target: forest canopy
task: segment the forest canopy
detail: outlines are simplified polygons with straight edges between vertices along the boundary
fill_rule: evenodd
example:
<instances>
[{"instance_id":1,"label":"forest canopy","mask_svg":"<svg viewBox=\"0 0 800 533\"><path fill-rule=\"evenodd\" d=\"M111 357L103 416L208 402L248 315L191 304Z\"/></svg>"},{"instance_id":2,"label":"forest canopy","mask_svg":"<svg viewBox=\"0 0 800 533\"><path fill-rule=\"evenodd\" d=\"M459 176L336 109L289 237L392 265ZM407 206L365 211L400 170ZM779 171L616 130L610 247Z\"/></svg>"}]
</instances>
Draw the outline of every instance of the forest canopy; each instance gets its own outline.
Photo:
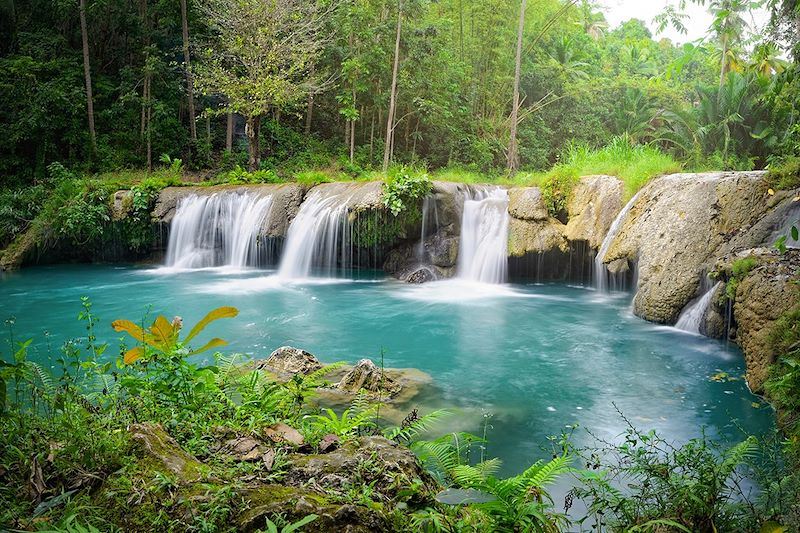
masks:
<instances>
[{"instance_id":1,"label":"forest canopy","mask_svg":"<svg viewBox=\"0 0 800 533\"><path fill-rule=\"evenodd\" d=\"M633 19L610 28L598 3L590 0L325 0L307 1L205 0L108 2L100 0L13 0L0 6L0 80L2 139L0 146L0 174L8 185L23 185L43 179L53 162L84 172L153 168L160 157L179 158L191 169L230 168L237 164L289 175L308 169L332 169L355 177L390 162L430 168L453 167L479 173L548 169L574 147L602 148L621 135L633 146L647 144L676 158L687 169L758 169L800 154L800 50L797 46L800 10L796 1L699 0L715 17L704 39L680 45L652 34L647 21ZM684 0L667 8L655 23L682 28ZM750 28L748 12L758 7L769 9L773 15L768 28Z\"/></svg>"}]
</instances>

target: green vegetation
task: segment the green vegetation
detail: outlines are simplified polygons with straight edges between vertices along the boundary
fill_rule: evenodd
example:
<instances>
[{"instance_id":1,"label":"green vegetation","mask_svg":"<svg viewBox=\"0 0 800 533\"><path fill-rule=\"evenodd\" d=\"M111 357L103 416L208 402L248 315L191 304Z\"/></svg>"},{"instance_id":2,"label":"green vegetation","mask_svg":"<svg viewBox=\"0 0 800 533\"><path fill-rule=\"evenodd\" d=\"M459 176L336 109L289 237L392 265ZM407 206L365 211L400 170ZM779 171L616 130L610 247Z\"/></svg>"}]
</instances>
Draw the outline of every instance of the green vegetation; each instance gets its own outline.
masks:
<instances>
[{"instance_id":1,"label":"green vegetation","mask_svg":"<svg viewBox=\"0 0 800 533\"><path fill-rule=\"evenodd\" d=\"M32 340L18 341L12 320L7 321L13 354L0 360L0 436L7 445L0 449L0 526L53 531L235 531L237 521L262 503L301 494L307 501L335 511L338 505L357 506L391 519L390 531L462 532L475 531L559 531L575 527L592 527L615 531L752 531L760 528L796 525L797 472L768 457L768 447L752 438L726 449L704 437L675 447L653 432L642 433L631 425L619 444L586 450L573 450L568 436L552 440L553 459L538 461L516 476L497 478L500 461L486 456L487 418L483 437L456 432L431 440L418 440L448 413L440 410L421 417L414 411L398 426L388 426L379 416L380 404L360 393L343 412L319 408L316 392L336 365L283 381L234 357L215 353L212 362L192 356L226 344L215 337L194 349L194 343L211 321L236 317L238 310L226 306L212 311L184 336L182 320L157 316L149 328L124 319L113 322L113 329L129 334L135 345L121 345L115 361L109 346L96 340L100 320L85 297L79 318L86 327L86 337L67 341L53 357L54 373L28 358ZM293 465L307 465L321 447L337 442L345 450L357 450L365 436L378 433L412 449L435 482L401 477L390 484L400 500L391 502L379 495L385 467L374 457L360 460L351 486L324 494L290 485ZM230 443L251 442L278 426L304 440L303 446L278 445L268 459L251 462L231 455ZM567 496L564 510L569 512L576 497L585 500L587 513L574 524L547 492L557 477L572 476L575 487ZM318 523L321 517L280 514L279 510L293 513L294 502L265 516L266 531L291 531ZM746 468L774 468L761 484L766 488L755 500L741 487ZM781 323L783 334L775 340L795 358L798 331L796 312ZM769 388L776 398L796 397L797 379L773 382ZM796 415L792 416L788 447L797 452ZM779 404L796 414L796 399ZM264 484L264 492L252 492L254 484Z\"/></svg>"},{"instance_id":2,"label":"green vegetation","mask_svg":"<svg viewBox=\"0 0 800 533\"><path fill-rule=\"evenodd\" d=\"M737 288L739 284L752 270L758 266L758 259L752 256L739 259L734 261L731 266L731 271L726 283L724 297L726 300L731 302L735 300Z\"/></svg>"},{"instance_id":3,"label":"green vegetation","mask_svg":"<svg viewBox=\"0 0 800 533\"><path fill-rule=\"evenodd\" d=\"M777 189L786 190L797 189L800 185L800 157L795 157L785 160L784 162L769 169L768 178L773 183Z\"/></svg>"}]
</instances>

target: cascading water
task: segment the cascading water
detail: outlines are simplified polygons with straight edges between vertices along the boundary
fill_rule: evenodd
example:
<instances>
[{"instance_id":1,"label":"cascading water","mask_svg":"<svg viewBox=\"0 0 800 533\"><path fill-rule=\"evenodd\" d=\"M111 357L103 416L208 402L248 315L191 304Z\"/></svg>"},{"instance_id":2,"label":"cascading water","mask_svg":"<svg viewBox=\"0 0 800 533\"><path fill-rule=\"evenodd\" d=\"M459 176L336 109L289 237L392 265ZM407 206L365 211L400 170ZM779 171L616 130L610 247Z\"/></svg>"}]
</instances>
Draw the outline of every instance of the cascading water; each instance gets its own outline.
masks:
<instances>
[{"instance_id":1,"label":"cascading water","mask_svg":"<svg viewBox=\"0 0 800 533\"><path fill-rule=\"evenodd\" d=\"M258 264L258 238L259 232L272 207L272 197L246 193L227 192L203 196L191 194L178 203L175 216L171 224L165 264L170 267L179 268L203 268L217 266L243 267Z\"/></svg>"},{"instance_id":2,"label":"cascading water","mask_svg":"<svg viewBox=\"0 0 800 533\"><path fill-rule=\"evenodd\" d=\"M616 217L604 239L594 261L594 275L595 287L599 290L605 292L609 290L610 283L608 269L603 261L612 243L618 235L627 216L639 198L643 190L643 188L633 196Z\"/></svg>"},{"instance_id":3,"label":"cascading water","mask_svg":"<svg viewBox=\"0 0 800 533\"><path fill-rule=\"evenodd\" d=\"M701 325L713 297L721 282L707 288L705 293L700 297L695 299L686 306L682 312L675 326L677 328L685 331L699 334Z\"/></svg>"},{"instance_id":4,"label":"cascading water","mask_svg":"<svg viewBox=\"0 0 800 533\"><path fill-rule=\"evenodd\" d=\"M506 190L501 188L474 190L469 197L465 199L463 210L457 267L457 278L488 283L502 283L506 281L508 269L508 232L510 217L508 213L508 195Z\"/></svg>"},{"instance_id":5,"label":"cascading water","mask_svg":"<svg viewBox=\"0 0 800 533\"><path fill-rule=\"evenodd\" d=\"M439 226L438 211L434 195L429 195L424 198L422 208L422 223L420 239L417 250L417 259L421 262L426 261L425 244L426 237L430 234L438 232ZM429 230L433 222L433 231Z\"/></svg>"},{"instance_id":6,"label":"cascading water","mask_svg":"<svg viewBox=\"0 0 800 533\"><path fill-rule=\"evenodd\" d=\"M280 277L293 279L310 277L312 268L323 277L334 277L339 267L348 267L351 263L351 228L348 219L347 196L343 195L324 196L320 191L313 191L302 204L298 213L292 222L287 233L286 244L278 273Z\"/></svg>"}]
</instances>

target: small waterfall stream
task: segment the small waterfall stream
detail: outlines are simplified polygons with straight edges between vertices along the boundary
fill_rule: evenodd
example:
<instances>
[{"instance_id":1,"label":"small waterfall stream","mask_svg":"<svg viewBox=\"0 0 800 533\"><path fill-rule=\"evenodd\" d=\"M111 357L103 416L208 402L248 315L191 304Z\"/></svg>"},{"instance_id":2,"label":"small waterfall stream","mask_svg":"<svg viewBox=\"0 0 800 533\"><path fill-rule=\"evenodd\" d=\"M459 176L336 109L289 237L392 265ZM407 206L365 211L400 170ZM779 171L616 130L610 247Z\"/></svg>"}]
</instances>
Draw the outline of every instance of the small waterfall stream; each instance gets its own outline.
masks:
<instances>
[{"instance_id":1,"label":"small waterfall stream","mask_svg":"<svg viewBox=\"0 0 800 533\"><path fill-rule=\"evenodd\" d=\"M335 277L339 267L347 267L351 265L352 252L351 247L351 228L348 220L347 195L338 195L326 196L317 191L312 191L302 204L296 217L292 221L288 231L286 243L278 274L282 278L296 279L310 277L313 271L323 277Z\"/></svg>"},{"instance_id":2,"label":"small waterfall stream","mask_svg":"<svg viewBox=\"0 0 800 533\"><path fill-rule=\"evenodd\" d=\"M707 278L704 278L705 291L703 295L690 302L681 313L675 327L685 331L699 334L702 322L710 305L712 298L721 284L721 281L708 288L709 283Z\"/></svg>"},{"instance_id":3,"label":"small waterfall stream","mask_svg":"<svg viewBox=\"0 0 800 533\"><path fill-rule=\"evenodd\" d=\"M457 268L457 277L462 279L487 283L502 283L506 281L508 269L508 234L510 217L508 211L509 200L507 190L500 188L474 190L464 202Z\"/></svg>"},{"instance_id":4,"label":"small waterfall stream","mask_svg":"<svg viewBox=\"0 0 800 533\"><path fill-rule=\"evenodd\" d=\"M189 195L178 203L175 216L171 225L165 263L168 267L193 269L220 266L243 267L258 264L258 235L272 205L272 197L246 193L227 192L207 196Z\"/></svg>"},{"instance_id":5,"label":"small waterfall stream","mask_svg":"<svg viewBox=\"0 0 800 533\"><path fill-rule=\"evenodd\" d=\"M609 273L604 261L606 255L613 242L618 235L627 216L637 201L644 189L642 189L634 195L619 213L613 222L600 247L594 261L594 278L595 286L599 291L608 292L610 284Z\"/></svg>"},{"instance_id":6,"label":"small waterfall stream","mask_svg":"<svg viewBox=\"0 0 800 533\"><path fill-rule=\"evenodd\" d=\"M420 240L416 251L417 259L423 264L426 260L425 243L426 237L430 234L434 234L438 232L439 228L439 221L438 210L436 204L435 196L429 195L423 199L422 210L422 216Z\"/></svg>"}]
</instances>

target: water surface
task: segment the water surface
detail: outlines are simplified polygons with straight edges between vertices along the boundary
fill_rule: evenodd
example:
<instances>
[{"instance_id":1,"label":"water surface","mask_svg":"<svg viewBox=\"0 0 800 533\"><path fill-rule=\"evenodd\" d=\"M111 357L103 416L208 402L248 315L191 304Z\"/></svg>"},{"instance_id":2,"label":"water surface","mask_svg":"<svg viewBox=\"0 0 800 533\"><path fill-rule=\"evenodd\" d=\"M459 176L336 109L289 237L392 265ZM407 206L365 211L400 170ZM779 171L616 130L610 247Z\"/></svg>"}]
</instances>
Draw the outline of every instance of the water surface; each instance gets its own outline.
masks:
<instances>
[{"instance_id":1,"label":"water surface","mask_svg":"<svg viewBox=\"0 0 800 533\"><path fill-rule=\"evenodd\" d=\"M699 435L703 427L709 435L728 441L741 441L743 431L760 434L772 425L772 412L748 391L744 380L716 381L709 378L721 372L740 379L744 372L743 356L735 346L648 323L631 315L629 294L602 295L588 288L559 285L489 285L454 281L411 286L368 272L359 280L291 281L260 271L212 269L198 271L114 266L58 266L26 269L0 278L0 318L16 317L15 333L18 338L36 338L32 358L47 363L45 332L50 332L52 346L67 338L85 335L84 325L76 320L82 296L89 296L101 321L97 337L116 345L120 334L110 329L110 322L120 317L140 321L145 314L179 315L191 326L213 307L230 304L242 310L238 318L214 322L198 340L202 343L213 335L229 340L231 350L261 359L283 344L307 348L324 362L346 361L352 364L365 356L377 361L383 348L386 367L415 367L433 376L434 386L407 407L458 406L460 415L452 419L448 428L481 432L485 419L489 424L489 453L505 460L505 473L515 472L544 455L548 436L561 434L570 424L579 426L573 437L578 444L592 443L587 431L612 440L625 429L614 405L642 429L658 429L668 438L680 442ZM7 359L10 351L4 341L1 354Z\"/></svg>"}]
</instances>

